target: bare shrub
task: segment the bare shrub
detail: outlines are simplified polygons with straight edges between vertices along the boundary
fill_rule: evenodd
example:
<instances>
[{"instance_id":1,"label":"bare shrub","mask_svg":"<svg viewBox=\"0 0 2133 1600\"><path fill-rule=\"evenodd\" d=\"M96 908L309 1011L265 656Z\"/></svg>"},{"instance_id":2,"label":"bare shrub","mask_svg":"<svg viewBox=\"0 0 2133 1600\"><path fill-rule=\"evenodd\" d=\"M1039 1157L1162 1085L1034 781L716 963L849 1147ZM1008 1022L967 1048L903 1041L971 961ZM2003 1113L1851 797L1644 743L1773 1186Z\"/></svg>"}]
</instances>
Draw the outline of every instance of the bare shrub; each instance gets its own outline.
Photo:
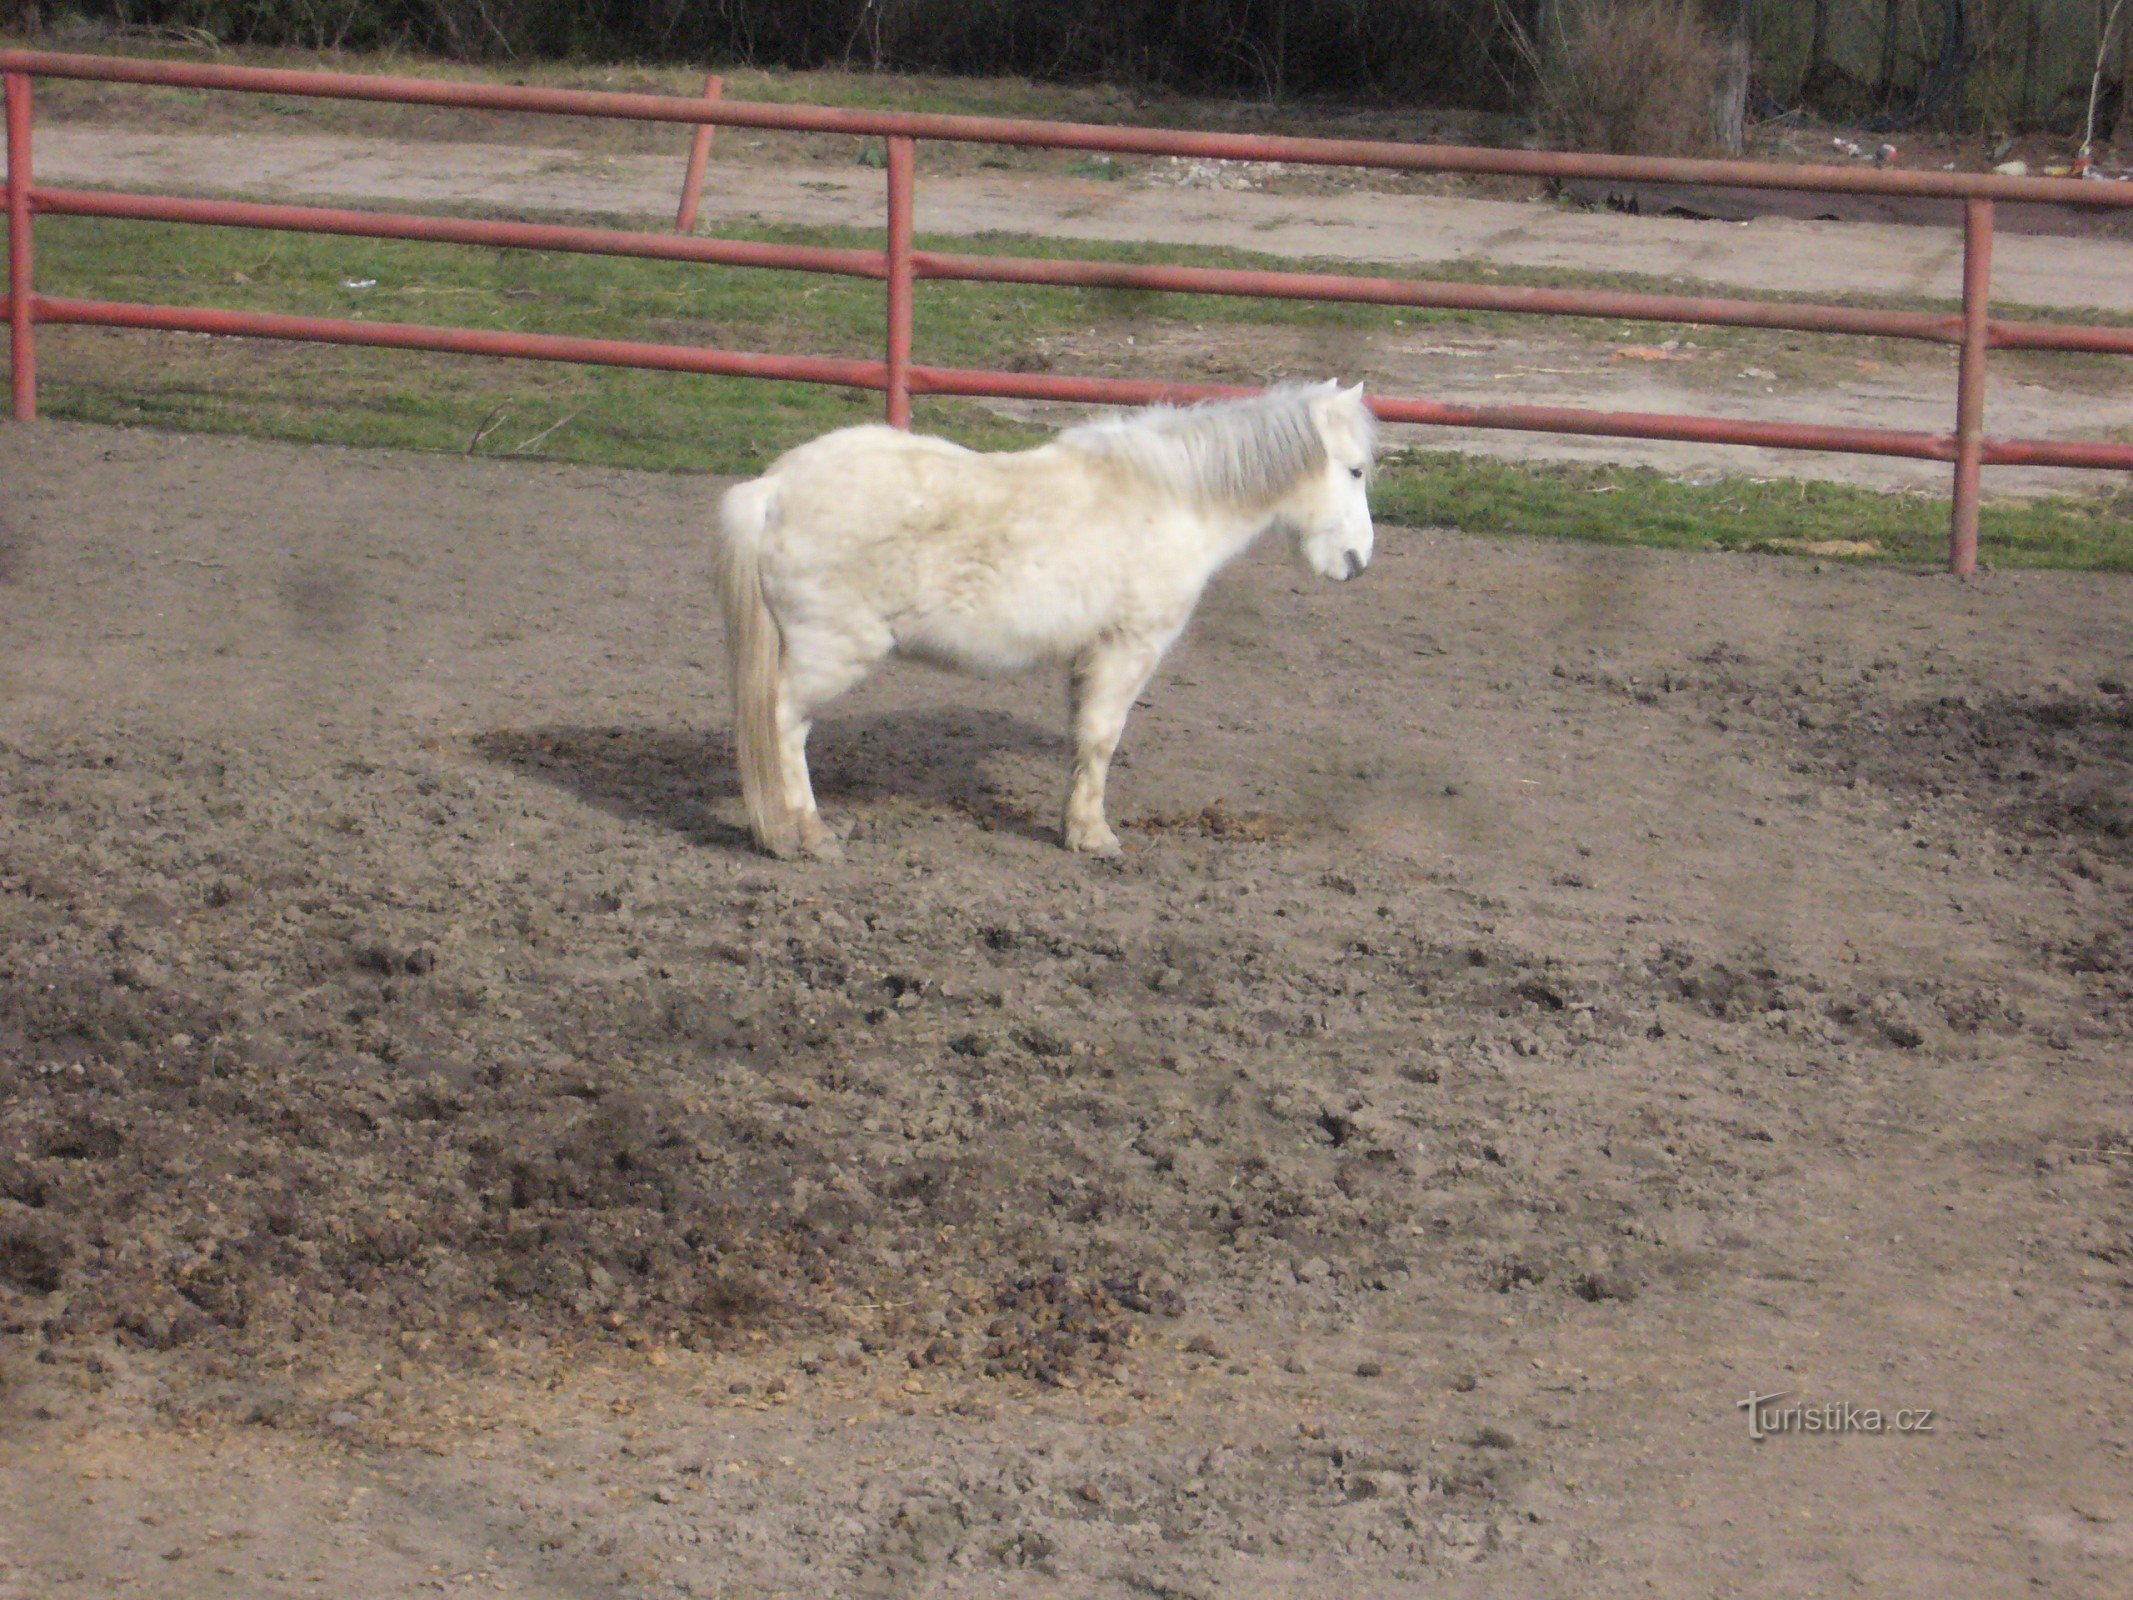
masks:
<instances>
[{"instance_id":1,"label":"bare shrub","mask_svg":"<svg viewBox=\"0 0 2133 1600\"><path fill-rule=\"evenodd\" d=\"M1574 149L1655 155L1708 154L1717 142L1713 109L1724 64L1723 42L1693 0L1568 0L1561 11L1561 34L1543 45L1539 103L1541 127L1554 144Z\"/></svg>"}]
</instances>

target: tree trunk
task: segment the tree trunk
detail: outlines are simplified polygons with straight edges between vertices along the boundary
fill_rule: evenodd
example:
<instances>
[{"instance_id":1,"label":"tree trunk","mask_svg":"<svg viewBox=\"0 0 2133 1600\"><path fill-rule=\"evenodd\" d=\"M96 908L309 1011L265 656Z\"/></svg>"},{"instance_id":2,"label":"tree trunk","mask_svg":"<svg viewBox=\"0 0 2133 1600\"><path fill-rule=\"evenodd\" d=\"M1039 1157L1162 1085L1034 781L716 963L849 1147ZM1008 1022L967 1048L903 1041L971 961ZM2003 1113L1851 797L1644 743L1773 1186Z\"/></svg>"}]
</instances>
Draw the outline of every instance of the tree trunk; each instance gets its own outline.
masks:
<instances>
[{"instance_id":1,"label":"tree trunk","mask_svg":"<svg viewBox=\"0 0 2133 1600\"><path fill-rule=\"evenodd\" d=\"M1530 0L1528 30L1530 42L1538 58L1534 64L1537 68L1557 55L1560 42L1560 0Z\"/></svg>"},{"instance_id":2,"label":"tree trunk","mask_svg":"<svg viewBox=\"0 0 2133 1600\"><path fill-rule=\"evenodd\" d=\"M2038 0L2029 0L2025 28L2021 86L2021 120L2026 127L2035 121L2037 93L2037 69L2042 46L2044 23Z\"/></svg>"},{"instance_id":3,"label":"tree trunk","mask_svg":"<svg viewBox=\"0 0 2133 1600\"><path fill-rule=\"evenodd\" d=\"M2133 27L2121 22L2118 28L2118 96L2112 100L2112 117L2109 130L2103 134L2103 143L2109 144L2118 142L2118 128L2127 114L2127 34L2133 34Z\"/></svg>"},{"instance_id":4,"label":"tree trunk","mask_svg":"<svg viewBox=\"0 0 2133 1600\"><path fill-rule=\"evenodd\" d=\"M1724 156L1739 157L1743 152L1747 101L1753 62L1752 26L1749 0L1717 0L1712 8L1721 34L1720 66L1713 90L1711 113L1714 140Z\"/></svg>"},{"instance_id":5,"label":"tree trunk","mask_svg":"<svg viewBox=\"0 0 2133 1600\"><path fill-rule=\"evenodd\" d=\"M1901 14L1903 0L1885 0L1884 15L1876 93L1876 101L1885 107L1894 97Z\"/></svg>"},{"instance_id":6,"label":"tree trunk","mask_svg":"<svg viewBox=\"0 0 2133 1600\"><path fill-rule=\"evenodd\" d=\"M2115 142L2124 112L2127 87L2127 36L2133 29L2126 21L2122 0L2096 0L2097 24L2097 46L2093 69L2097 80L2091 89L2094 98L2088 134L2094 148L2108 147ZM2116 61L2113 66L2114 45Z\"/></svg>"}]
</instances>

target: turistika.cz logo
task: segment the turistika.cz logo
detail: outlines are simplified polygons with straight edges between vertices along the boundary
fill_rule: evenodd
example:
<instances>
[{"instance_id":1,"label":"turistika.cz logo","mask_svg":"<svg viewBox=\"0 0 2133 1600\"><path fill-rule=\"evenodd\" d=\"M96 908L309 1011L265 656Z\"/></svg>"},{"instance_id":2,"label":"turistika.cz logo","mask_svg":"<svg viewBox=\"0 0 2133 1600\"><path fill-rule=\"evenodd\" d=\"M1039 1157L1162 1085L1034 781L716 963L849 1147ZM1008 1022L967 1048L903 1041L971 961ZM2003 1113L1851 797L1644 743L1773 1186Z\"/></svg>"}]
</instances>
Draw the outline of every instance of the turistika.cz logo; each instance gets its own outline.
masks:
<instances>
[{"instance_id":1,"label":"turistika.cz logo","mask_svg":"<svg viewBox=\"0 0 2133 1600\"><path fill-rule=\"evenodd\" d=\"M1786 1434L1928 1434L1936 1431L1937 1412L1933 1407L1911 1407L1889 1410L1842 1401L1782 1404L1791 1391L1777 1391L1765 1394L1755 1393L1736 1403L1736 1409L1747 1411L1750 1436L1755 1441Z\"/></svg>"}]
</instances>

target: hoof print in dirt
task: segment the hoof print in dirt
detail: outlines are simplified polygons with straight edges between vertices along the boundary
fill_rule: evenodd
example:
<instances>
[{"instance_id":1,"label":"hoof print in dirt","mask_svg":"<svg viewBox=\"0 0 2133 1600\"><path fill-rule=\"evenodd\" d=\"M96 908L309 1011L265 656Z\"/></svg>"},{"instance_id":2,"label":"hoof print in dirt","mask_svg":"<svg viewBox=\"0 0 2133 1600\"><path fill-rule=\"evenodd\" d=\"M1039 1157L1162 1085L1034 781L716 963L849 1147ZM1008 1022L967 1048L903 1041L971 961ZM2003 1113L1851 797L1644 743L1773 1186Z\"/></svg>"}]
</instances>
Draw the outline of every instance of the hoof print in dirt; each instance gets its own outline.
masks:
<instances>
[{"instance_id":1,"label":"hoof print in dirt","mask_svg":"<svg viewBox=\"0 0 2133 1600\"><path fill-rule=\"evenodd\" d=\"M1610 1269L1597 1269L1582 1274L1573 1280L1572 1289L1578 1298L1592 1304L1607 1302L1627 1303L1635 1299L1638 1292L1636 1280L1627 1273Z\"/></svg>"},{"instance_id":2,"label":"hoof print in dirt","mask_svg":"<svg viewBox=\"0 0 2133 1600\"><path fill-rule=\"evenodd\" d=\"M8 1219L4 1208L0 1208L0 1285L40 1296L61 1289L73 1247L54 1229L30 1219Z\"/></svg>"},{"instance_id":3,"label":"hoof print in dirt","mask_svg":"<svg viewBox=\"0 0 2133 1600\"><path fill-rule=\"evenodd\" d=\"M995 1291L997 1315L986 1325L982 1359L986 1376L1021 1376L1049 1386L1072 1387L1089 1378L1116 1377L1130 1347L1143 1337L1138 1316L1181 1314L1184 1305L1173 1287L1144 1273L1092 1282L1058 1272L1021 1278Z\"/></svg>"}]
</instances>

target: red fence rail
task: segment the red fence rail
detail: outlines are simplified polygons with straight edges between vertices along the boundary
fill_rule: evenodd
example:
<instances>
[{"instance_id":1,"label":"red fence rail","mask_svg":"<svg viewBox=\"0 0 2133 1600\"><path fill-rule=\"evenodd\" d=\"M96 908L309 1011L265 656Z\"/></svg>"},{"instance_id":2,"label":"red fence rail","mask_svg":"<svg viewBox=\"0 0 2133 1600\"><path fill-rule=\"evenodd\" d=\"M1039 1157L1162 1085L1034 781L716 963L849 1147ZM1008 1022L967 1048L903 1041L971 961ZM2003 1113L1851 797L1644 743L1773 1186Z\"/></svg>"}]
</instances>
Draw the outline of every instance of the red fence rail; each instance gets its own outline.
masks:
<instances>
[{"instance_id":1,"label":"red fence rail","mask_svg":"<svg viewBox=\"0 0 2133 1600\"><path fill-rule=\"evenodd\" d=\"M1458 406L1420 398L1373 397L1372 408L1390 422L1756 446L1916 458L1953 464L1950 570L1975 569L1981 468L2014 465L2133 470L2133 446L2102 442L1986 438L1983 428L1987 352L1994 347L2133 354L2133 329L1994 320L1989 313L1994 201L2003 199L2133 208L2133 185L1939 172L1591 155L1384 142L1262 136L759 103L724 99L715 75L700 98L580 91L0 49L7 113L10 338L13 416L35 417L37 324L85 324L367 345L793 380L882 390L890 422L907 427L914 393L1132 404L1244 393L1232 386L945 368L913 363L912 304L917 279L1156 290L1868 335L1956 345L1960 355L1955 431L1946 434L1700 416L1523 405ZM1961 314L1709 297L1489 286L1427 280L921 252L912 238L916 144L920 139L1391 170L1498 174L1952 198L1965 202ZM44 77L687 124L696 130L674 232L662 233L39 187L33 177L31 80ZM79 215L618 255L881 278L887 291L887 349L878 361L43 296L33 289L33 219L38 214ZM886 248L875 251L694 238L692 230L712 128L723 125L881 137L887 144Z\"/></svg>"}]
</instances>

